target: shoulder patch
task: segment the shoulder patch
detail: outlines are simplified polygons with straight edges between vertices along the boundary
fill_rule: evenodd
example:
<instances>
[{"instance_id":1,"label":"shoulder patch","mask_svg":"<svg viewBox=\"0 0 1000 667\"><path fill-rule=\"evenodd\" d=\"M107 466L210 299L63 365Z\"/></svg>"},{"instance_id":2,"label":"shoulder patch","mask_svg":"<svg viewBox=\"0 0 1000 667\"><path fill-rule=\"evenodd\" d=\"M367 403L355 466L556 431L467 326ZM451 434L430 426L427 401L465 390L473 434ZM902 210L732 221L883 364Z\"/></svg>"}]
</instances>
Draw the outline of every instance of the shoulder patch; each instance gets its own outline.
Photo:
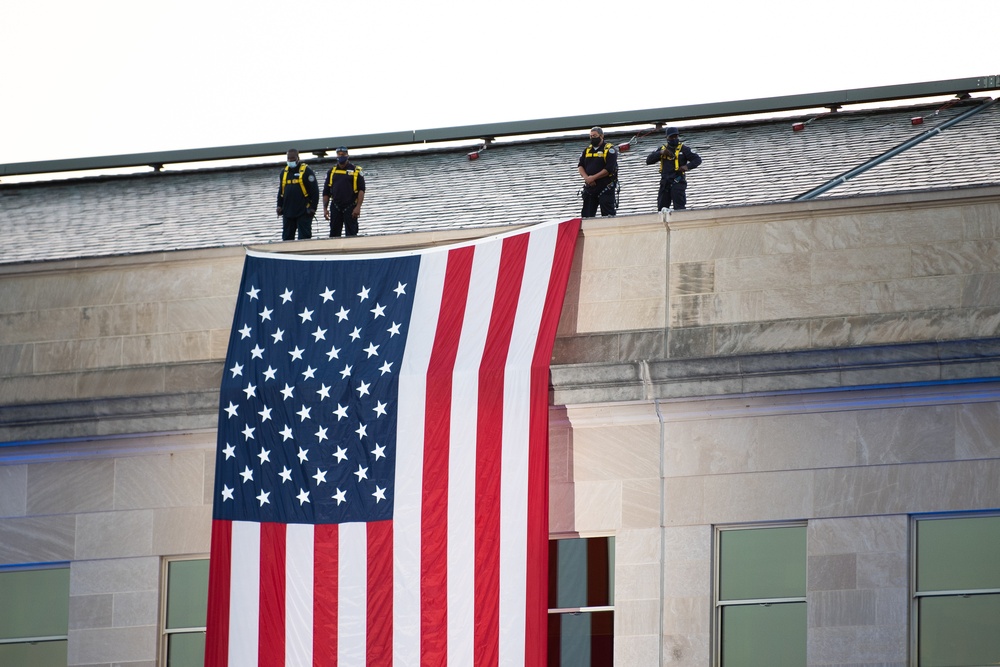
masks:
<instances>
[{"instance_id":1,"label":"shoulder patch","mask_svg":"<svg viewBox=\"0 0 1000 667\"><path fill-rule=\"evenodd\" d=\"M315 180L315 179L314 175L310 174L309 173L308 179L310 182L314 182Z\"/></svg>"},{"instance_id":2,"label":"shoulder patch","mask_svg":"<svg viewBox=\"0 0 1000 667\"><path fill-rule=\"evenodd\" d=\"M611 154L613 154L617 151L616 150L615 148L611 148L607 151Z\"/></svg>"}]
</instances>

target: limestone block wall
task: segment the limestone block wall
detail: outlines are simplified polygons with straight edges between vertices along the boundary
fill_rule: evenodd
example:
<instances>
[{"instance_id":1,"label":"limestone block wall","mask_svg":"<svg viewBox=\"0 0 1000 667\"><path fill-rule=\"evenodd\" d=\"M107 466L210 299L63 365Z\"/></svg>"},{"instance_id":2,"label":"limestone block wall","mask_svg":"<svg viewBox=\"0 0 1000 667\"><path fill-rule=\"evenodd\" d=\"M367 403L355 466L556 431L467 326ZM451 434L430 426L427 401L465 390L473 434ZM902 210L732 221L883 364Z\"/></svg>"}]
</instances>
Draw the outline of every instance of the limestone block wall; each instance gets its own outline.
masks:
<instances>
[{"instance_id":1,"label":"limestone block wall","mask_svg":"<svg viewBox=\"0 0 1000 667\"><path fill-rule=\"evenodd\" d=\"M199 398L217 393L231 322L235 292L242 268L242 248L0 267L0 405L4 406L0 427L0 441L23 441L176 430L179 417L185 428L214 425L214 411L197 406Z\"/></svg>"},{"instance_id":2,"label":"limestone block wall","mask_svg":"<svg viewBox=\"0 0 1000 667\"><path fill-rule=\"evenodd\" d=\"M909 609L909 517L916 513L1000 509L1000 437L1000 384L923 387L701 401L664 402L658 407L663 419L663 635L665 664L708 665L710 642L713 526L807 520L807 592L809 665L908 665Z\"/></svg>"},{"instance_id":3,"label":"limestone block wall","mask_svg":"<svg viewBox=\"0 0 1000 667\"><path fill-rule=\"evenodd\" d=\"M569 286L558 331L559 335L587 334L597 332L660 329L666 327L666 300L668 235L666 226L656 215L589 219L584 222L569 280Z\"/></svg>"},{"instance_id":4,"label":"limestone block wall","mask_svg":"<svg viewBox=\"0 0 1000 667\"><path fill-rule=\"evenodd\" d=\"M142 437L20 447L0 448L0 565L63 562L70 564L68 665L150 667L156 664L161 593L161 559L165 556L209 554L211 507L214 479L215 443L212 431L185 435Z\"/></svg>"},{"instance_id":5,"label":"limestone block wall","mask_svg":"<svg viewBox=\"0 0 1000 667\"><path fill-rule=\"evenodd\" d=\"M827 349L921 341L974 339L994 336L1000 323L1000 191L994 188L967 192L931 193L767 206L752 209L692 212L671 221L668 325L671 329L667 357L704 357L806 349Z\"/></svg>"},{"instance_id":6,"label":"limestone block wall","mask_svg":"<svg viewBox=\"0 0 1000 667\"><path fill-rule=\"evenodd\" d=\"M659 623L662 538L660 527L660 427L654 406L647 402L617 406L554 408L550 411L550 533L585 536L615 535L615 660L618 665L657 665L659 658Z\"/></svg>"},{"instance_id":7,"label":"limestone block wall","mask_svg":"<svg viewBox=\"0 0 1000 667\"><path fill-rule=\"evenodd\" d=\"M554 407L550 413L550 515L553 534L614 535L616 547L615 594L615 664L698 666L712 664L714 548L715 527L801 520L807 522L807 645L809 665L828 667L906 665L910 654L910 517L915 514L1000 509L1000 382L711 399L644 401Z\"/></svg>"}]
</instances>

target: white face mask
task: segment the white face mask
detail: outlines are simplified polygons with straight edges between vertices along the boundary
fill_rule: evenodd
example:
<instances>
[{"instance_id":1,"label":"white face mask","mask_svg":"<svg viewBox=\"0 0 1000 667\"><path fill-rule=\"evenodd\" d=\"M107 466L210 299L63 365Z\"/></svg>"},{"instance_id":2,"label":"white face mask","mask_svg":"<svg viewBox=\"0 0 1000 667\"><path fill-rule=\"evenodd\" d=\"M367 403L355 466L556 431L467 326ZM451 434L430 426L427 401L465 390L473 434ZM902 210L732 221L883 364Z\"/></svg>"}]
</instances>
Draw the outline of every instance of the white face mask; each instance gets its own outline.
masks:
<instances>
[{"instance_id":1,"label":"white face mask","mask_svg":"<svg viewBox=\"0 0 1000 667\"><path fill-rule=\"evenodd\" d=\"M287 163L288 167L293 167L297 166L297 161L288 161Z\"/></svg>"}]
</instances>

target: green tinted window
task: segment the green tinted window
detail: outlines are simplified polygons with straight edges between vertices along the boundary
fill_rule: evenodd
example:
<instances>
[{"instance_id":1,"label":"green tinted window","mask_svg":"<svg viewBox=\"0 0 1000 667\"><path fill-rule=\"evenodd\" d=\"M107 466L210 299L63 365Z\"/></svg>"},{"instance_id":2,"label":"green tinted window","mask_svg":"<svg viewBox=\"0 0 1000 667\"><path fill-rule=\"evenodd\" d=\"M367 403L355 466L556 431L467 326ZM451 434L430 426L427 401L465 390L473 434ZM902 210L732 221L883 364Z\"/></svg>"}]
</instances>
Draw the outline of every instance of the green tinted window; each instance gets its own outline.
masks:
<instances>
[{"instance_id":1,"label":"green tinted window","mask_svg":"<svg viewBox=\"0 0 1000 667\"><path fill-rule=\"evenodd\" d=\"M68 632L69 567L60 568L4 571L0 573L0 639L65 636ZM19 664L4 662L0 664Z\"/></svg>"},{"instance_id":2,"label":"green tinted window","mask_svg":"<svg viewBox=\"0 0 1000 667\"><path fill-rule=\"evenodd\" d=\"M612 611L580 613L549 614L548 651L547 667L612 667L614 663L614 615Z\"/></svg>"},{"instance_id":3,"label":"green tinted window","mask_svg":"<svg viewBox=\"0 0 1000 667\"><path fill-rule=\"evenodd\" d=\"M208 559L197 560L176 560L168 563L168 577L166 629L205 627L206 623L208 577Z\"/></svg>"},{"instance_id":4,"label":"green tinted window","mask_svg":"<svg viewBox=\"0 0 1000 667\"><path fill-rule=\"evenodd\" d=\"M614 573L614 537L600 537L553 540L549 541L549 609L563 609L613 605Z\"/></svg>"},{"instance_id":5,"label":"green tinted window","mask_svg":"<svg viewBox=\"0 0 1000 667\"><path fill-rule=\"evenodd\" d=\"M965 590L1000 589L1000 516L986 516L948 519L920 520L917 524L917 592Z\"/></svg>"},{"instance_id":6,"label":"green tinted window","mask_svg":"<svg viewBox=\"0 0 1000 667\"><path fill-rule=\"evenodd\" d=\"M18 666L43 667L65 667L67 663L67 640L45 642L8 644L0 644L0 665L13 667Z\"/></svg>"},{"instance_id":7,"label":"green tinted window","mask_svg":"<svg viewBox=\"0 0 1000 667\"><path fill-rule=\"evenodd\" d=\"M168 638L168 652L167 667L202 667L204 663L205 643L205 632L195 632L193 633L179 633L171 634Z\"/></svg>"},{"instance_id":8,"label":"green tinted window","mask_svg":"<svg viewBox=\"0 0 1000 667\"><path fill-rule=\"evenodd\" d=\"M919 599L919 663L921 667L967 667L1000 664L1000 635L997 631L1000 626L1000 595L990 594L986 595L926 597Z\"/></svg>"},{"instance_id":9,"label":"green tinted window","mask_svg":"<svg viewBox=\"0 0 1000 667\"><path fill-rule=\"evenodd\" d=\"M723 608L721 625L722 667L798 666L807 664L806 633L807 628L806 603L801 602L767 604L731 605Z\"/></svg>"},{"instance_id":10,"label":"green tinted window","mask_svg":"<svg viewBox=\"0 0 1000 667\"><path fill-rule=\"evenodd\" d=\"M724 601L797 597L804 597L806 593L806 528L801 526L730 530L720 531L720 569L719 598Z\"/></svg>"}]
</instances>

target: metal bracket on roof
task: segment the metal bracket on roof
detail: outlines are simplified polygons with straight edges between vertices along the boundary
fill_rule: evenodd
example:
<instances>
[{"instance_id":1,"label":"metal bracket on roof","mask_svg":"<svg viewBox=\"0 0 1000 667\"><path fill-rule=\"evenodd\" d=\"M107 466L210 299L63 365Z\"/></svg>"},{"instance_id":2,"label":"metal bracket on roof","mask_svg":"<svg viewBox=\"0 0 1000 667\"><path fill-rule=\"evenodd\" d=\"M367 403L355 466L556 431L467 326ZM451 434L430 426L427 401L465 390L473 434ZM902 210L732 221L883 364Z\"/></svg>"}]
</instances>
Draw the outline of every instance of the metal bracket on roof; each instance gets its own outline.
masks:
<instances>
[{"instance_id":1,"label":"metal bracket on roof","mask_svg":"<svg viewBox=\"0 0 1000 667\"><path fill-rule=\"evenodd\" d=\"M996 99L986 98L983 102L969 110L945 122L918 135L874 158L812 190L796 197L791 201L800 201L811 200L866 171L876 166L957 124L981 112L1000 101L1000 98Z\"/></svg>"},{"instance_id":2,"label":"metal bracket on roof","mask_svg":"<svg viewBox=\"0 0 1000 667\"><path fill-rule=\"evenodd\" d=\"M162 171L164 167L164 163L153 163L149 165L153 170L154 172L158 172Z\"/></svg>"}]
</instances>

